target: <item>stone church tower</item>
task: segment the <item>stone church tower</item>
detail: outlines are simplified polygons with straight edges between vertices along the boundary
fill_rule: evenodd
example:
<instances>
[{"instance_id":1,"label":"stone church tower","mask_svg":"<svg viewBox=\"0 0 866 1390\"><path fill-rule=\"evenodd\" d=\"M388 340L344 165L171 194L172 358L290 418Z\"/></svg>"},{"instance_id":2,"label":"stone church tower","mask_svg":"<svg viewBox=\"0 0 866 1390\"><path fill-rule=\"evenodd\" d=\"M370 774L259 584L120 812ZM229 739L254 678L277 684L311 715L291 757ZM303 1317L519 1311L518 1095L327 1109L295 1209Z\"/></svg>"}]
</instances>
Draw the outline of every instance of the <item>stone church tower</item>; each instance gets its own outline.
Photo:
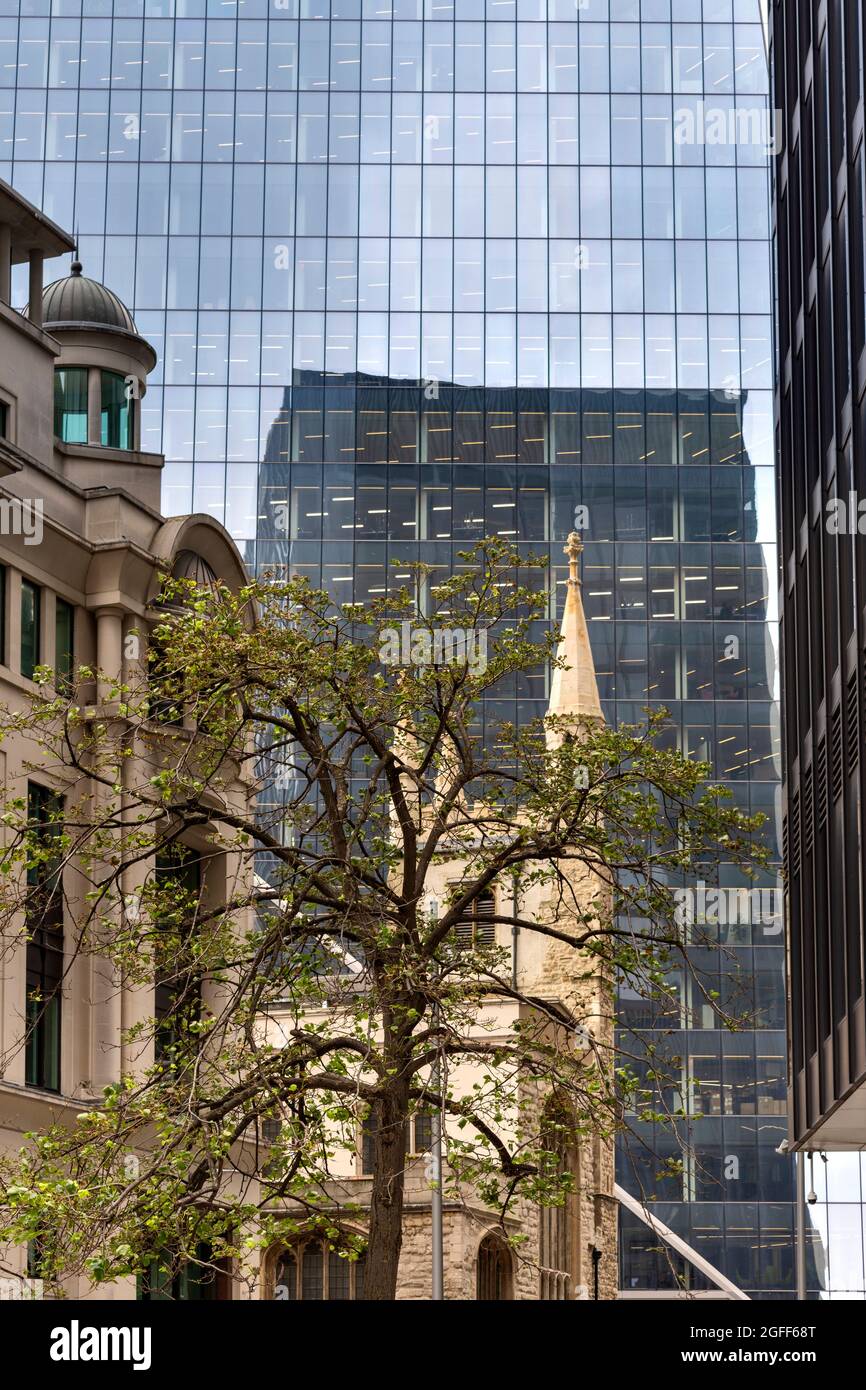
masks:
<instances>
[{"instance_id":1,"label":"stone church tower","mask_svg":"<svg viewBox=\"0 0 866 1390\"><path fill-rule=\"evenodd\" d=\"M503 1220L471 1190L462 1190L459 1201L449 1198L447 1180L443 1192L444 1297L449 1300L587 1300L617 1297L617 1213L614 1195L614 1144L612 1134L583 1133L577 1142L566 1142L567 1119L554 1089L530 1082L520 1098L541 1116L551 1117L546 1149L558 1153L561 1170L573 1174L573 1190L560 1207L543 1208L522 1199ZM611 987L596 959L565 943L500 921L495 927L495 943L511 953L511 980L517 995L537 1001L535 1008L511 997L491 997L479 1006L477 1028L486 1041L510 1041L516 1022L541 1023L546 1041L574 1052L590 1071L612 1075L613 1012ZM553 673L548 710L548 746L554 749L567 738L581 739L588 724L603 722L581 592L579 565L582 543L575 533L568 539L569 578L557 654L564 666ZM398 1299L430 1300L432 1275L430 1134L410 1123ZM603 920L609 908L609 895L594 874L572 870L563 886L498 884L490 904L491 916L549 923L562 933L586 929L578 915L591 910ZM303 1297L297 1273L307 1256L300 1250L273 1251L265 1256L261 1290L264 1298ZM332 1186L335 1203L365 1206L369 1200L369 1177L362 1141L356 1154L346 1152L344 1167ZM480 1076L472 1064L459 1063L447 1075L454 1096L468 1091ZM454 861L431 874L427 886L432 897L444 900L454 876ZM567 1014L581 1026L570 1031L546 1020Z\"/></svg>"},{"instance_id":2,"label":"stone church tower","mask_svg":"<svg viewBox=\"0 0 866 1390\"><path fill-rule=\"evenodd\" d=\"M614 1143L612 1135L592 1134L569 1146L552 1136L548 1147L560 1150L562 1167L574 1175L574 1190L560 1207L541 1209L525 1201L504 1221L507 1232L522 1237L515 1254L502 1239L497 1216L466 1197L460 1205L444 1203L445 1298L547 1300L615 1298L617 1287L617 1213L614 1195ZM594 961L562 942L520 930L512 933L512 980L521 994L544 1001L577 1019L584 1030L587 1062L612 1072L613 990ZM584 610L579 569L582 541L575 532L567 541L569 573L557 655L564 665L553 671L548 707L548 746L554 748L568 738L580 740L587 725L604 722ZM562 932L592 905L603 918L609 895L592 873L571 871L564 894L547 885L515 890L508 884L497 890L496 913L554 924ZM409 1175L398 1297L430 1298L430 1217L424 1169ZM526 1009L496 1004L503 1039L508 1036L514 1016ZM556 1121L557 1095L540 1092L536 1103ZM567 1047L564 1028L557 1043Z\"/></svg>"},{"instance_id":3,"label":"stone church tower","mask_svg":"<svg viewBox=\"0 0 866 1390\"><path fill-rule=\"evenodd\" d=\"M540 1213L541 1298L616 1298L617 1282L617 1211L614 1196L614 1137L597 1133L583 1140L566 1156L576 1179L576 1189L563 1208ZM583 602L579 565L584 543L576 532L570 535L565 550L570 566L557 657L565 664L553 671L548 709L548 744L553 747L570 737L579 741L586 726L604 724ZM597 1065L610 1077L613 1067L613 988L598 964L558 941L535 937L541 948L525 983L527 991L555 1000L581 1021ZM602 919L610 909L610 893L591 871L572 869L569 878L573 909L586 911L593 903ZM559 931L569 932L569 902L540 901L536 920L555 922ZM546 1276L543 1270L551 1254L554 1268L564 1263L568 1277L564 1290L558 1275Z\"/></svg>"},{"instance_id":4,"label":"stone church tower","mask_svg":"<svg viewBox=\"0 0 866 1390\"><path fill-rule=\"evenodd\" d=\"M535 1262L532 1281L522 1269L516 1275L514 1297L543 1299L612 1299L617 1295L617 1212L614 1197L614 1137L597 1133L562 1151L562 1163L574 1174L575 1188L563 1207L526 1211L521 1222L527 1240L521 1255L529 1267ZM550 1002L579 1020L586 1034L587 1058L610 1075L613 1063L613 991L596 961L559 941L525 932L516 943L515 979L522 993ZM604 723L583 603L579 565L583 546L580 536L573 532L564 548L570 566L557 655L564 664L553 671L548 707L548 746L555 748L567 738L580 739L588 725ZM603 918L609 907L609 892L591 872L574 868L568 873L568 892L554 894L552 889L533 889L520 902L520 913L568 934L570 922L591 907ZM557 1098L548 1096L542 1103L555 1106Z\"/></svg>"}]
</instances>

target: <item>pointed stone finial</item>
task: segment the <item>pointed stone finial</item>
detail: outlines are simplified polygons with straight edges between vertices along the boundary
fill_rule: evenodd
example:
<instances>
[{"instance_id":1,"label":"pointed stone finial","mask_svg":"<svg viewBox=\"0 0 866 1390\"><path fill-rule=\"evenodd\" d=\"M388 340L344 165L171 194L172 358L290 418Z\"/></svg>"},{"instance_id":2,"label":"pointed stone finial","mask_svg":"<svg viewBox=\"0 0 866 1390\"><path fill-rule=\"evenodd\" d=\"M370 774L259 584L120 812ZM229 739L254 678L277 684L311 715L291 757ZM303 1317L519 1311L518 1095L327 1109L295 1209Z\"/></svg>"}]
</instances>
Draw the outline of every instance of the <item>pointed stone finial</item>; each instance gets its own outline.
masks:
<instances>
[{"instance_id":1,"label":"pointed stone finial","mask_svg":"<svg viewBox=\"0 0 866 1390\"><path fill-rule=\"evenodd\" d=\"M555 668L552 677L547 714L573 721L575 729L579 730L581 721L588 719L604 723L586 619L583 607L579 564L584 545L580 534L574 532L569 535L564 551L569 561L569 574L557 653L562 665ZM564 730L560 727L555 730L548 730L549 746L558 746L562 741Z\"/></svg>"},{"instance_id":2,"label":"pointed stone finial","mask_svg":"<svg viewBox=\"0 0 866 1390\"><path fill-rule=\"evenodd\" d=\"M569 583L580 585L579 559L584 549L584 544L579 532L572 532L568 538L564 551L569 561Z\"/></svg>"}]
</instances>

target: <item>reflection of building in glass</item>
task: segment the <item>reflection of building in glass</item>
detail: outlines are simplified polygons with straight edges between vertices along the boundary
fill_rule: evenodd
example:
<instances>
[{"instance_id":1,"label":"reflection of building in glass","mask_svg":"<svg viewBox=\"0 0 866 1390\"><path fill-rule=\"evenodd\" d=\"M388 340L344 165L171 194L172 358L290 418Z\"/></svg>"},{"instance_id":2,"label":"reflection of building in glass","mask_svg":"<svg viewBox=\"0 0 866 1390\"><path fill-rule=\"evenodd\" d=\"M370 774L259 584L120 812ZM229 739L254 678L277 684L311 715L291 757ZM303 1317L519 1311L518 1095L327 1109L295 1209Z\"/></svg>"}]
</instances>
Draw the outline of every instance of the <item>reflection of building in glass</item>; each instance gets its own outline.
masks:
<instances>
[{"instance_id":1,"label":"reflection of building in glass","mask_svg":"<svg viewBox=\"0 0 866 1390\"><path fill-rule=\"evenodd\" d=\"M450 568L460 548L489 533L550 553L557 611L562 591L561 546L579 508L585 507L584 598L607 718L638 722L646 705L670 708L673 739L692 754L709 760L743 806L769 814L769 839L778 855L776 808L779 749L772 595L772 470L768 465L771 424L747 392L483 391L440 384L436 400L403 381L338 380L303 371L286 390L264 450L258 552L262 564L307 574L340 601L380 596L406 580L399 563L420 557ZM739 911L718 926L695 924L693 934L705 984L720 991L733 1013L753 1015L758 1025L734 1034L715 1030L713 1011L683 977L677 1018L635 998L621 1000L622 1021L637 1034L624 1040L625 1052L650 1039L673 1057L669 1107L687 1104L694 1118L682 1129L689 1151L683 1177L656 1182L657 1169L680 1148L671 1132L639 1130L623 1147L621 1177L666 1200L658 1208L661 1219L684 1231L708 1258L751 1288L785 1288L790 1282L790 1166L774 1152L785 1133L784 1000L779 919L749 922ZM630 1217L625 1223L624 1277L637 1287L672 1283L667 1254L655 1254L656 1241ZM538 715L546 698L546 675L541 672L479 710L479 724Z\"/></svg>"},{"instance_id":2,"label":"reflection of building in glass","mask_svg":"<svg viewBox=\"0 0 866 1390\"><path fill-rule=\"evenodd\" d=\"M771 838L778 839L778 737L775 720L775 547L768 165L762 121L727 119L728 143L690 140L701 104L734 117L766 113L768 74L758 0L533 0L373 0L242 0L234 17L213 0L150 3L64 0L64 15L49 17L47 0L29 0L26 14L0 19L0 172L62 223L76 227L88 272L114 286L165 365L142 403L143 446L166 453L165 511L205 511L224 521L252 566L307 573L340 600L380 595L414 558L447 568L462 545L492 531L550 555L557 613L565 591L562 544L585 506L584 598L607 716L635 720L649 700L671 707L672 739L711 762L742 805L769 813ZM680 1088L706 1117L694 1126L703 1162L664 1187L665 1220L751 1289L785 1289L791 1274L773 1254L793 1222L786 1169L775 1155L784 1053L781 942L758 927L736 926L706 962L726 990L735 963L761 1027L722 1037L687 996L676 1021ZM490 699L481 720L542 713L548 686L542 671ZM625 1287L671 1282L625 1223L622 1278ZM653 1031L661 1021L624 1000L630 1024Z\"/></svg>"},{"instance_id":3,"label":"reflection of building in glass","mask_svg":"<svg viewBox=\"0 0 866 1390\"><path fill-rule=\"evenodd\" d=\"M634 703L634 718L647 701L677 703L687 751L715 761L716 773L727 781L773 784L779 774L773 708L775 671L768 572L772 565L772 471L768 464L771 431L766 399L702 392L472 391L441 385L435 401L407 383L327 382L306 373L287 391L267 436L260 476L258 557L260 565L307 574L341 600L375 597L401 582L399 561L418 558L449 566L458 547L490 534L550 548L557 592L562 589L560 546L577 519L586 534L585 591L603 698ZM542 686L514 692L519 700L545 699Z\"/></svg>"}]
</instances>

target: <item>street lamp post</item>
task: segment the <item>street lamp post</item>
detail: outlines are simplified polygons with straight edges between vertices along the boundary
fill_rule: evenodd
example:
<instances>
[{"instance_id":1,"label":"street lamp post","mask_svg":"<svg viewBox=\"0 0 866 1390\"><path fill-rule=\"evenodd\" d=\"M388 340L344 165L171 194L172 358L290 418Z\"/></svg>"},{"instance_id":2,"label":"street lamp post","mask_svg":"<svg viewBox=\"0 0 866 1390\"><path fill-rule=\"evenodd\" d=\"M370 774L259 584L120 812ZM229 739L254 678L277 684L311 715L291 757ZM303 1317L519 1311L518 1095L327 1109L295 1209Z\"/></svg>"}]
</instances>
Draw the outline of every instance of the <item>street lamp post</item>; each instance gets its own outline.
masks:
<instances>
[{"instance_id":1,"label":"street lamp post","mask_svg":"<svg viewBox=\"0 0 866 1390\"><path fill-rule=\"evenodd\" d=\"M434 1108L431 1118L431 1151L430 1178L432 1189L431 1211L432 1233L432 1301L444 1301L443 1219L442 1196L442 1106L440 1101ZM434 1060L431 1070L431 1081L434 1094L438 1097L442 1080L439 1046L437 1037ZM440 1007L437 999L433 1006L431 1017L433 1029L437 1031L440 1020ZM438 917L438 903L431 899L430 908L431 927L435 927Z\"/></svg>"}]
</instances>

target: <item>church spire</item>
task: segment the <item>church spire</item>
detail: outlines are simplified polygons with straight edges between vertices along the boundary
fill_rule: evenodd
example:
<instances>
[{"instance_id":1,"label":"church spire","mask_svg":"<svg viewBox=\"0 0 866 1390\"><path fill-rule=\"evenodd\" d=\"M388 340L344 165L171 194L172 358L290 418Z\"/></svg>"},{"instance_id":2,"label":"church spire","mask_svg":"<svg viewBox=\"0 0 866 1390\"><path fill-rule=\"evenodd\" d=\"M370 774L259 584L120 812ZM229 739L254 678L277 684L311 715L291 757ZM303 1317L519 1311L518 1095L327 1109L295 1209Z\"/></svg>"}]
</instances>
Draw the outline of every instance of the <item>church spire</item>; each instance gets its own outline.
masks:
<instances>
[{"instance_id":1,"label":"church spire","mask_svg":"<svg viewBox=\"0 0 866 1390\"><path fill-rule=\"evenodd\" d=\"M569 573L566 600L557 652L558 659L565 663L565 668L556 668L553 673L547 714L577 721L582 718L603 722L595 671L582 599L579 560L584 547L580 535L574 532L569 535L564 551L569 561ZM559 743L562 731L553 740Z\"/></svg>"}]
</instances>

